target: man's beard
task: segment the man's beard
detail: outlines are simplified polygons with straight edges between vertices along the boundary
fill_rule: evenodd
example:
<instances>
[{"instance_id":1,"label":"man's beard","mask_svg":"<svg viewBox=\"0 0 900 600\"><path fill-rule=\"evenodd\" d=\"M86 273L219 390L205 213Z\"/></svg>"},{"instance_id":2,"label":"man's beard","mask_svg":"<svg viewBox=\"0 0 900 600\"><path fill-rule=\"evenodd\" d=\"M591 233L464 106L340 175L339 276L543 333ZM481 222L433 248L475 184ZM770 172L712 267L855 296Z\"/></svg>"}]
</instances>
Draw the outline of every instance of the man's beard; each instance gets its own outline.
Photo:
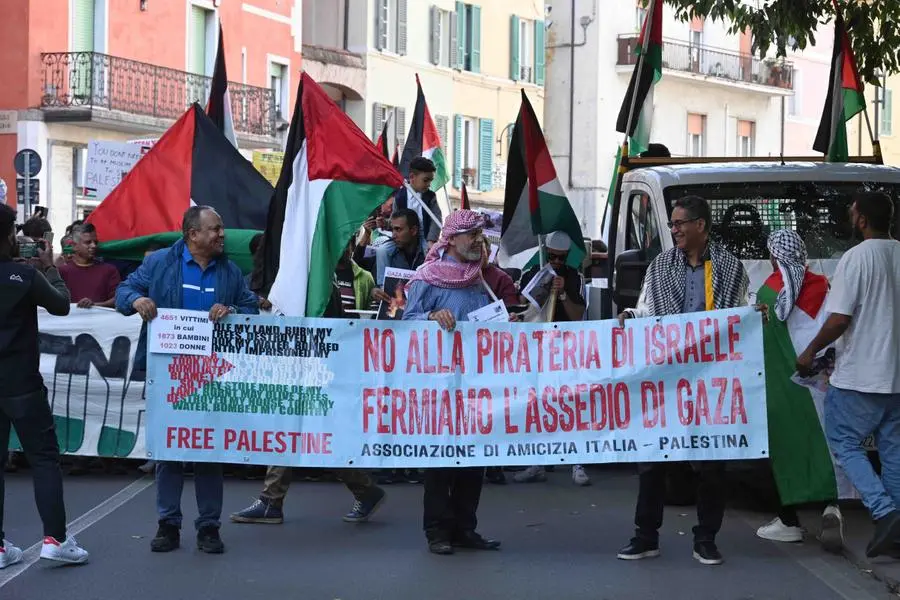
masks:
<instances>
[{"instance_id":1,"label":"man's beard","mask_svg":"<svg viewBox=\"0 0 900 600\"><path fill-rule=\"evenodd\" d=\"M473 262L480 261L483 256L483 249L481 245L479 245L470 247L460 252L462 256L466 261Z\"/></svg>"}]
</instances>

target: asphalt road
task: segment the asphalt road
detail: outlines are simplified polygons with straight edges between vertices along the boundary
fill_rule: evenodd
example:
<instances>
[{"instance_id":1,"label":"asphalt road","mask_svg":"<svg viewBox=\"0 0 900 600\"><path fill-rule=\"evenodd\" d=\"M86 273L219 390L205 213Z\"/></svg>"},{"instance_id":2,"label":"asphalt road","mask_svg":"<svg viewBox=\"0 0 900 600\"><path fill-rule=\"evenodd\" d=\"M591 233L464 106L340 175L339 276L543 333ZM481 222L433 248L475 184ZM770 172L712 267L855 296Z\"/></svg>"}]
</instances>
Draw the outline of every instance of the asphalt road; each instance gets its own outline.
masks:
<instances>
[{"instance_id":1,"label":"asphalt road","mask_svg":"<svg viewBox=\"0 0 900 600\"><path fill-rule=\"evenodd\" d=\"M169 554L151 554L148 546L156 528L152 479L103 475L65 479L69 518L80 542L92 553L90 564L80 567L52 567L35 560L33 548L23 564L0 571L0 600L27 600L63 597L75 600L213 600L227 599L380 600L453 600L493 598L572 600L667 599L778 600L782 599L861 600L892 598L886 587L842 558L824 554L815 542L783 546L755 538L754 529L769 516L730 511L718 542L727 562L719 567L701 566L692 559L690 529L694 522L693 509L667 509L660 558L630 563L616 560L615 553L630 538L636 478L627 471L592 471L594 485L585 489L572 486L565 473L552 474L549 483L528 485L486 486L479 515L483 534L504 540L501 552L460 552L447 558L428 554L421 531L421 486L390 485L385 505L370 524L350 525L339 520L353 499L340 484L295 483L288 497L284 525L223 525L226 554L217 557L196 552L192 530L185 529L180 550ZM33 502L29 471L6 476L6 537L25 549L41 538L41 527ZM225 514L246 506L259 492L260 481L229 480L226 484ZM196 515L191 481L186 482L184 498L185 522Z\"/></svg>"}]
</instances>

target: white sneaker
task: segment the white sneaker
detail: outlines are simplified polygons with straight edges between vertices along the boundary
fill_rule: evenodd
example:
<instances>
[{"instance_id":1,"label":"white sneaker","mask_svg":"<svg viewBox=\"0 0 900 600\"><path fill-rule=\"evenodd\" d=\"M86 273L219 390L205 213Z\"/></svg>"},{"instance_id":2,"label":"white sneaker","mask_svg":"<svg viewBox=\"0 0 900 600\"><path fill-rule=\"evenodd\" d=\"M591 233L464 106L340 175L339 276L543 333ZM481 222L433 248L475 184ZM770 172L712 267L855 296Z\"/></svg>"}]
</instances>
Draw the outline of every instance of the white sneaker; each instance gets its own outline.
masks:
<instances>
[{"instance_id":1,"label":"white sneaker","mask_svg":"<svg viewBox=\"0 0 900 600\"><path fill-rule=\"evenodd\" d=\"M43 541L40 558L70 564L82 564L87 562L89 557L89 553L79 545L73 536L68 536L64 542L60 542L50 536L46 536Z\"/></svg>"},{"instance_id":2,"label":"white sneaker","mask_svg":"<svg viewBox=\"0 0 900 600\"><path fill-rule=\"evenodd\" d=\"M0 547L0 569L2 569L15 564L21 562L23 558L23 553L21 549L13 545L8 541L4 539L2 547Z\"/></svg>"},{"instance_id":3,"label":"white sneaker","mask_svg":"<svg viewBox=\"0 0 900 600\"><path fill-rule=\"evenodd\" d=\"M800 527L785 525L779 517L777 517L765 525L760 527L756 532L758 537L773 541L793 543L803 541L804 530Z\"/></svg>"},{"instance_id":4,"label":"white sneaker","mask_svg":"<svg viewBox=\"0 0 900 600\"><path fill-rule=\"evenodd\" d=\"M822 516L822 521L821 532L819 536L819 540L825 550L832 553L839 554L843 551L844 542L843 527L843 518L839 507L834 504L830 504L825 509Z\"/></svg>"},{"instance_id":5,"label":"white sneaker","mask_svg":"<svg viewBox=\"0 0 900 600\"><path fill-rule=\"evenodd\" d=\"M513 478L516 483L524 483L541 482L546 481L547 478L545 469L541 466L530 466L526 470L516 473Z\"/></svg>"},{"instance_id":6,"label":"white sneaker","mask_svg":"<svg viewBox=\"0 0 900 600\"><path fill-rule=\"evenodd\" d=\"M575 485L582 486L587 486L591 485L591 481L589 477L586 473L582 465L574 465L572 468L572 480Z\"/></svg>"}]
</instances>

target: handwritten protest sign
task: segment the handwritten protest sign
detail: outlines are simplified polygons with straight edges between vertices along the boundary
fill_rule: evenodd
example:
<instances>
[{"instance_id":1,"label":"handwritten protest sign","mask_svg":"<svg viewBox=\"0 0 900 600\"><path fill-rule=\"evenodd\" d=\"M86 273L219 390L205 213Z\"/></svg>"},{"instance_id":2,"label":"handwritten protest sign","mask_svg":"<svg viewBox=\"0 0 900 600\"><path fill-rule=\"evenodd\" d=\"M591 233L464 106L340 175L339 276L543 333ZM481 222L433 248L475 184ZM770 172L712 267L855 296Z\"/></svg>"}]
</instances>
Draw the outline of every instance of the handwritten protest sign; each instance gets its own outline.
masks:
<instances>
[{"instance_id":1,"label":"handwritten protest sign","mask_svg":"<svg viewBox=\"0 0 900 600\"><path fill-rule=\"evenodd\" d=\"M631 321L622 329L613 321L547 324L460 323L454 332L442 331L432 322L383 322L232 316L216 324L211 356L151 354L148 358L148 448L156 459L344 467L417 467L742 459L767 457L767 426L760 314L747 308Z\"/></svg>"},{"instance_id":2,"label":"handwritten protest sign","mask_svg":"<svg viewBox=\"0 0 900 600\"><path fill-rule=\"evenodd\" d=\"M85 196L103 200L121 181L145 153L146 149L137 144L118 142L91 140L88 147L87 163L85 173Z\"/></svg>"}]
</instances>

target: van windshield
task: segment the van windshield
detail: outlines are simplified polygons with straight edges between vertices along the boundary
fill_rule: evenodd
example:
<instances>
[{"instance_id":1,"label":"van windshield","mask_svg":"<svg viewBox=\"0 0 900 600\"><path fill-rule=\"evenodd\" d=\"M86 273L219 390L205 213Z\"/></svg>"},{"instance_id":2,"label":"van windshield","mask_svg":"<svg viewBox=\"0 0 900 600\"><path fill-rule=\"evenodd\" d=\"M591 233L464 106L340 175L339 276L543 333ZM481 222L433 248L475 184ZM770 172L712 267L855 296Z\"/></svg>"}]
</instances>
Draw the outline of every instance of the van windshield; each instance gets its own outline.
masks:
<instances>
[{"instance_id":1,"label":"van windshield","mask_svg":"<svg viewBox=\"0 0 900 600\"><path fill-rule=\"evenodd\" d=\"M900 196L900 185L880 182L808 182L795 182L717 183L668 187L665 191L666 208L670 216L674 200L687 195L699 195L709 202L712 213L712 236L743 261L768 260L767 239L770 232L779 229L793 229L799 233L807 245L808 256L811 261L837 259L858 241L853 234L849 219L849 209L853 194L859 191L878 191L887 193L895 203L895 210Z\"/></svg>"}]
</instances>

